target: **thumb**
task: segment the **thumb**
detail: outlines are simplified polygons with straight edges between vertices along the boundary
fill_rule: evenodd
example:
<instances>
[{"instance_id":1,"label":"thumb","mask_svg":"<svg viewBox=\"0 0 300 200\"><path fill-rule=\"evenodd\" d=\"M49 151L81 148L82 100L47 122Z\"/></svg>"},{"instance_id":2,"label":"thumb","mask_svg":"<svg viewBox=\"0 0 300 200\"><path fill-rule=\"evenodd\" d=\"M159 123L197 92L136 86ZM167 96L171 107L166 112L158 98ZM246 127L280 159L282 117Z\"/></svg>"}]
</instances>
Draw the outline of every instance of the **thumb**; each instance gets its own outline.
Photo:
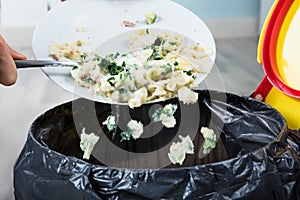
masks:
<instances>
[{"instance_id":1,"label":"thumb","mask_svg":"<svg viewBox=\"0 0 300 200\"><path fill-rule=\"evenodd\" d=\"M26 56L16 51L9 46L8 45L10 52L10 53L13 59L18 60L23 60L27 59Z\"/></svg>"}]
</instances>

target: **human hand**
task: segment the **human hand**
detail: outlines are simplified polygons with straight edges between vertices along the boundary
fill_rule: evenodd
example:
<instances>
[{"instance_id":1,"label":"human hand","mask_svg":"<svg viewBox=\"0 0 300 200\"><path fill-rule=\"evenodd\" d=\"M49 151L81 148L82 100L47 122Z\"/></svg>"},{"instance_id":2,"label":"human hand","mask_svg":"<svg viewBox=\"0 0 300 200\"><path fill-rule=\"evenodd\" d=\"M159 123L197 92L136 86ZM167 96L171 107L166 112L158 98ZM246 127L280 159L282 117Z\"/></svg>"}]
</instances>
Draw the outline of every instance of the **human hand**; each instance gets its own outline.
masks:
<instances>
[{"instance_id":1,"label":"human hand","mask_svg":"<svg viewBox=\"0 0 300 200\"><path fill-rule=\"evenodd\" d=\"M17 78L17 71L16 66L14 62L15 58L17 60L23 60L27 57L19 53L14 50L9 46L1 35L0 36L0 84L6 85L7 86L11 85L15 83Z\"/></svg>"}]
</instances>

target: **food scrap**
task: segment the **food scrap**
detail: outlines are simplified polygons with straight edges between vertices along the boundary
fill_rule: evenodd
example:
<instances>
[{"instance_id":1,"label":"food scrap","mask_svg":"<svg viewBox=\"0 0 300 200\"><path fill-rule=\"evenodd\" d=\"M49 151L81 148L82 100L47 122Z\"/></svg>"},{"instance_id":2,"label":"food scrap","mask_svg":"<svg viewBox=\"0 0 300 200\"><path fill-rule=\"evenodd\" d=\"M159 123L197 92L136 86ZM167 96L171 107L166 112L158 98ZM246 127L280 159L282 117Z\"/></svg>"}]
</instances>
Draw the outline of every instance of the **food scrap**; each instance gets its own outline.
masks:
<instances>
[{"instance_id":1,"label":"food scrap","mask_svg":"<svg viewBox=\"0 0 300 200\"><path fill-rule=\"evenodd\" d=\"M81 148L83 152L84 150L83 159L89 159L91 152L92 152L95 145L99 139L99 136L96 136L94 133L86 134L85 129L84 127L80 136L80 148Z\"/></svg>"},{"instance_id":2,"label":"food scrap","mask_svg":"<svg viewBox=\"0 0 300 200\"><path fill-rule=\"evenodd\" d=\"M203 148L203 152L204 154L208 154L210 151L216 147L216 135L213 130L206 127L202 127L200 131L202 134L204 139Z\"/></svg>"},{"instance_id":3,"label":"food scrap","mask_svg":"<svg viewBox=\"0 0 300 200\"><path fill-rule=\"evenodd\" d=\"M135 120L130 120L127 125L128 130L125 132L121 132L121 143L122 141L126 141L130 140L131 137L136 140L136 139L140 138L141 134L142 136L143 130L143 125L142 123Z\"/></svg>"},{"instance_id":4,"label":"food scrap","mask_svg":"<svg viewBox=\"0 0 300 200\"><path fill-rule=\"evenodd\" d=\"M127 20L123 20L122 24L123 24L124 27L131 27L131 28L136 26L136 24L132 22Z\"/></svg>"},{"instance_id":5,"label":"food scrap","mask_svg":"<svg viewBox=\"0 0 300 200\"><path fill-rule=\"evenodd\" d=\"M182 165L186 157L186 154L194 154L194 146L192 141L189 135L188 135L185 137L179 135L179 137L181 141L179 142L173 142L169 150L168 156L170 160L173 164L178 164Z\"/></svg>"},{"instance_id":6,"label":"food scrap","mask_svg":"<svg viewBox=\"0 0 300 200\"><path fill-rule=\"evenodd\" d=\"M162 108L157 109L152 116L154 122L158 122L161 121L164 126L168 128L173 128L176 124L176 120L174 116L173 116L177 109L177 105L175 104L168 104Z\"/></svg>"},{"instance_id":7,"label":"food scrap","mask_svg":"<svg viewBox=\"0 0 300 200\"><path fill-rule=\"evenodd\" d=\"M115 116L109 115L106 120L102 123L102 125L106 125L106 126L109 131L109 132L114 130L117 126L115 120Z\"/></svg>"},{"instance_id":8,"label":"food scrap","mask_svg":"<svg viewBox=\"0 0 300 200\"><path fill-rule=\"evenodd\" d=\"M183 47L183 36L179 34L165 32L158 34L153 33L146 28L143 35L140 30L135 36L134 34L129 38L130 53L121 54L117 53L101 56L95 55L94 59L85 62L77 68L71 70L71 75L79 85L90 89L95 95L99 95L107 97L117 102L128 102L130 108L136 108L147 102L157 100L159 101L178 96L180 100L187 104L196 102L198 98L198 94L191 90L198 86L196 80L203 73L208 73L208 68L213 66L206 62L194 64L184 57L197 57L197 61L203 59L209 58L210 54L201 48L189 47Z\"/></svg>"},{"instance_id":9,"label":"food scrap","mask_svg":"<svg viewBox=\"0 0 300 200\"><path fill-rule=\"evenodd\" d=\"M86 27L82 26L78 26L76 29L76 32L86 32Z\"/></svg>"},{"instance_id":10,"label":"food scrap","mask_svg":"<svg viewBox=\"0 0 300 200\"><path fill-rule=\"evenodd\" d=\"M181 87L178 91L178 99L184 103L185 104L192 104L197 102L198 98L198 93L195 92L191 90L185 86Z\"/></svg>"},{"instance_id":11,"label":"food scrap","mask_svg":"<svg viewBox=\"0 0 300 200\"><path fill-rule=\"evenodd\" d=\"M157 14L154 12L150 13L148 13L144 14L145 18L145 21L147 25L153 24L156 20L157 18Z\"/></svg>"},{"instance_id":12,"label":"food scrap","mask_svg":"<svg viewBox=\"0 0 300 200\"><path fill-rule=\"evenodd\" d=\"M87 52L82 51L80 48L84 43L83 41L79 40L78 40L70 43L63 43L61 44L54 42L51 43L48 48L49 54L53 59L58 60L58 61L66 58L69 59L81 62L87 55Z\"/></svg>"}]
</instances>

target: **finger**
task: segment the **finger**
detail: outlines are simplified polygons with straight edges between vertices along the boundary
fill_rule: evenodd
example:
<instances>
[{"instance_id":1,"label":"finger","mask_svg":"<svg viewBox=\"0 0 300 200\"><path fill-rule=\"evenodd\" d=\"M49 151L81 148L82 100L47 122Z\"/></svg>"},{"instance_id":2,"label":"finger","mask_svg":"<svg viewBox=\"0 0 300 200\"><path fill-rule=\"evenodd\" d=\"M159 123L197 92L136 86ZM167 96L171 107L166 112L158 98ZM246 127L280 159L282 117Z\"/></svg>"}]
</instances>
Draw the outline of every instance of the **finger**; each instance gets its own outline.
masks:
<instances>
[{"instance_id":1,"label":"finger","mask_svg":"<svg viewBox=\"0 0 300 200\"><path fill-rule=\"evenodd\" d=\"M28 58L24 55L16 51L9 46L8 46L10 50L10 53L13 59L18 60L24 60Z\"/></svg>"},{"instance_id":2,"label":"finger","mask_svg":"<svg viewBox=\"0 0 300 200\"><path fill-rule=\"evenodd\" d=\"M11 54L9 46L7 44L1 35L0 36L0 83L4 85L11 85L15 83L17 78L17 72L15 64Z\"/></svg>"}]
</instances>

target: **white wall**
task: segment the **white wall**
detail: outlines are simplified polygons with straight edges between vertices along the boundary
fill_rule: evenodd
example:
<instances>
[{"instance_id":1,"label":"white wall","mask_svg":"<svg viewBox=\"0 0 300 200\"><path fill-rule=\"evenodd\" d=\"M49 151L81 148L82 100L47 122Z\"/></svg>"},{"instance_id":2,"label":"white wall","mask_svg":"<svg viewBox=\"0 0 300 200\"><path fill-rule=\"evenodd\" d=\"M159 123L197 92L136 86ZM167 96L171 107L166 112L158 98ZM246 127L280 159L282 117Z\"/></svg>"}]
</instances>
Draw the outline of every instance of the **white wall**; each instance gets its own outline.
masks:
<instances>
[{"instance_id":1,"label":"white wall","mask_svg":"<svg viewBox=\"0 0 300 200\"><path fill-rule=\"evenodd\" d=\"M31 45L32 35L33 30L36 24L39 20L48 10L50 8L56 5L61 2L58 0L0 0L1 4L0 21L0 33L12 47L18 46L19 48L23 46L27 46ZM22 33L20 34L14 34L16 33Z\"/></svg>"},{"instance_id":2,"label":"white wall","mask_svg":"<svg viewBox=\"0 0 300 200\"><path fill-rule=\"evenodd\" d=\"M37 21L47 10L47 4L46 0L1 0L1 24L4 26L30 26L34 25Z\"/></svg>"}]
</instances>

